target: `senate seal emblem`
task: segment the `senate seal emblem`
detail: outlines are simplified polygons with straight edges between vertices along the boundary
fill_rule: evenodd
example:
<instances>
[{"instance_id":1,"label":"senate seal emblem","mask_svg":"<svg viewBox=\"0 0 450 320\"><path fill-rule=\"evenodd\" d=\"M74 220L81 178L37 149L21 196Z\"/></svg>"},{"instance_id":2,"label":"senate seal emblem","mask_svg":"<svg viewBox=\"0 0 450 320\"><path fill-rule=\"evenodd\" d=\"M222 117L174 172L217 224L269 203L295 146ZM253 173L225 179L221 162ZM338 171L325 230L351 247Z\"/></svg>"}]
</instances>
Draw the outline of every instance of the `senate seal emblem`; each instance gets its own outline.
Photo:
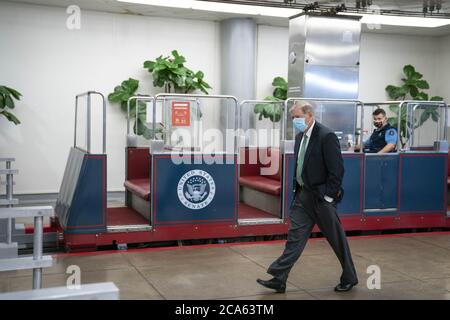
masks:
<instances>
[{"instance_id":1,"label":"senate seal emblem","mask_svg":"<svg viewBox=\"0 0 450 320\"><path fill-rule=\"evenodd\" d=\"M179 181L177 188L177 192L180 202L186 207L190 209L196 210L204 208L210 204L214 197L216 189L214 181L210 174L205 171L201 170L191 170L184 174Z\"/></svg>"}]
</instances>

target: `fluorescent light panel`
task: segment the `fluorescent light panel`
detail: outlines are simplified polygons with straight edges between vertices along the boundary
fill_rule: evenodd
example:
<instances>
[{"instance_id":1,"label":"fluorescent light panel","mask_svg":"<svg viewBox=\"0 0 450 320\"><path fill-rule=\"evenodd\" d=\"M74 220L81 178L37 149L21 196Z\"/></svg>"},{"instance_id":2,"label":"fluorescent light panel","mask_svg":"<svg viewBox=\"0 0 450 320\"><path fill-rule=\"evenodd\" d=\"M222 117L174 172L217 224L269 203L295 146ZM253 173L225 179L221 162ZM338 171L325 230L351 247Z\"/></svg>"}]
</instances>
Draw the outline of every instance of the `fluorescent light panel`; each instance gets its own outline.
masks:
<instances>
[{"instance_id":1,"label":"fluorescent light panel","mask_svg":"<svg viewBox=\"0 0 450 320\"><path fill-rule=\"evenodd\" d=\"M188 9L205 11L229 13L249 15L256 15L288 18L301 12L302 10L298 9L294 9L270 7L255 6L212 2L199 1L193 0L118 0L116 1L131 3L176 8Z\"/></svg>"},{"instance_id":2,"label":"fluorescent light panel","mask_svg":"<svg viewBox=\"0 0 450 320\"><path fill-rule=\"evenodd\" d=\"M372 25L390 25L395 26L418 27L434 28L449 25L450 25L450 19L431 18L419 17L397 16L376 14L372 14L340 13L340 15L355 15L362 16L361 23Z\"/></svg>"},{"instance_id":3,"label":"fluorescent light panel","mask_svg":"<svg viewBox=\"0 0 450 320\"><path fill-rule=\"evenodd\" d=\"M238 14L258 16L266 16L287 18L302 12L300 9L294 9L270 7L257 6L233 4L192 0L118 0L116 1L131 3L165 7L188 9L206 11ZM413 27L423 27L432 28L450 25L450 19L397 16L376 14L361 14L342 12L339 15L358 15L362 16L361 23L372 25L387 25Z\"/></svg>"}]
</instances>

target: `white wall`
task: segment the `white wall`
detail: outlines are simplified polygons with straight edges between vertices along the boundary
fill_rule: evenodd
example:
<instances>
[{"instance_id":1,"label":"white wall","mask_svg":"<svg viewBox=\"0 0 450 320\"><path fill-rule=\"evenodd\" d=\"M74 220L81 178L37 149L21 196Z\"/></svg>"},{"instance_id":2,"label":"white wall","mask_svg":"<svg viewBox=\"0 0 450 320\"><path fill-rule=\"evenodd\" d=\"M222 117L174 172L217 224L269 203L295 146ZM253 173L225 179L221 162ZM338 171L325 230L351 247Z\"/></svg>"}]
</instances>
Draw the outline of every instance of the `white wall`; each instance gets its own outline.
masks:
<instances>
[{"instance_id":1,"label":"white wall","mask_svg":"<svg viewBox=\"0 0 450 320\"><path fill-rule=\"evenodd\" d=\"M280 76L287 79L288 69L288 61L287 61L289 46L289 41L288 28L259 25L258 28L257 53L257 69L256 98L261 99L273 93L272 81L275 77Z\"/></svg>"},{"instance_id":2,"label":"white wall","mask_svg":"<svg viewBox=\"0 0 450 320\"><path fill-rule=\"evenodd\" d=\"M70 147L73 143L74 99L76 94L94 89L108 95L122 81L130 77L142 80L138 92L145 94L157 93L160 89L153 89L150 75L142 66L143 62L176 49L186 57L190 68L204 71L207 80L214 89L210 93L218 93L220 82L218 24L214 22L121 15L82 10L80 30L67 30L66 25L67 15L64 8L18 4L0 2L0 83L18 90L24 95L14 112L23 123L17 127L0 116L0 157L11 156L16 158L15 167L20 170L16 180L15 193L37 193L58 192ZM107 104L107 114L108 190L123 190L126 121L118 106Z\"/></svg>"},{"instance_id":3,"label":"white wall","mask_svg":"<svg viewBox=\"0 0 450 320\"><path fill-rule=\"evenodd\" d=\"M430 88L429 92L431 96L437 94L439 81L438 66L436 63L439 43L439 38L435 37L412 36L400 35L390 35L370 33L363 33L361 39L360 64L360 82L359 99L366 102L385 100L388 98L385 91L385 87L390 84L395 85L400 85L403 72L402 70L404 65L411 64L419 71L430 84Z\"/></svg>"}]
</instances>

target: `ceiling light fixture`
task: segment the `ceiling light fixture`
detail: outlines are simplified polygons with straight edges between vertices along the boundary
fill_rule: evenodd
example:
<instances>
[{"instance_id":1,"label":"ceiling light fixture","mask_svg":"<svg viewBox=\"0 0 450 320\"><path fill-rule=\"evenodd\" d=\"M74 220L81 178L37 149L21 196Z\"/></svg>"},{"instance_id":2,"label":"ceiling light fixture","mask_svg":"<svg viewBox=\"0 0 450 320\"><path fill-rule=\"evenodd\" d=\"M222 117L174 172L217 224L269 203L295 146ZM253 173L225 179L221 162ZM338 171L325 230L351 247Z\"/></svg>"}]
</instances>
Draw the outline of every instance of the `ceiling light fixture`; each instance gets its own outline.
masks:
<instances>
[{"instance_id":1,"label":"ceiling light fixture","mask_svg":"<svg viewBox=\"0 0 450 320\"><path fill-rule=\"evenodd\" d=\"M446 19L426 17L397 16L392 15L380 14L370 14L356 13L342 12L337 15L356 15L361 16L361 23L365 24L376 25L404 26L409 27L414 27L435 28L450 25L450 19Z\"/></svg>"},{"instance_id":2,"label":"ceiling light fixture","mask_svg":"<svg viewBox=\"0 0 450 320\"><path fill-rule=\"evenodd\" d=\"M262 16L288 18L305 11L298 9L289 8L269 7L228 3L209 1L187 0L116 0L119 2L139 4L164 7L185 9L236 14L251 16ZM450 25L450 19L426 17L421 17L403 16L383 14L374 14L347 12L339 12L338 15L358 15L362 16L361 22L364 24L377 25L384 25L433 28Z\"/></svg>"},{"instance_id":3,"label":"ceiling light fixture","mask_svg":"<svg viewBox=\"0 0 450 320\"><path fill-rule=\"evenodd\" d=\"M116 0L122 2L138 4L142 4L156 6L175 8L188 9L206 11L239 14L257 16L259 15L264 16L288 18L301 12L301 9L295 9L272 7L256 6L224 3L218 2L213 2L190 0Z\"/></svg>"}]
</instances>

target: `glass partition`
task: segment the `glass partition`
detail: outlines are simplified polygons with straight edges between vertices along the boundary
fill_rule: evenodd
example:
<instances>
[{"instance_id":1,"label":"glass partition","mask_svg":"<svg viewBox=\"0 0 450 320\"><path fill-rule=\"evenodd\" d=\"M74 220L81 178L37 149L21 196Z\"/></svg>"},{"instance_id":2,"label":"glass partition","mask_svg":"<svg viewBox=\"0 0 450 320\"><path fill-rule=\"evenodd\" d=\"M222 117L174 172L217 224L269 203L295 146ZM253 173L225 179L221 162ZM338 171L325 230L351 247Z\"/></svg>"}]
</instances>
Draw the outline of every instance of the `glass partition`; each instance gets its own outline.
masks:
<instances>
[{"instance_id":1,"label":"glass partition","mask_svg":"<svg viewBox=\"0 0 450 320\"><path fill-rule=\"evenodd\" d=\"M402 119L401 130L407 143L407 150L433 150L435 142L440 141L447 140L447 106L445 102L420 101L404 102L403 107L405 109L405 119Z\"/></svg>"},{"instance_id":2,"label":"glass partition","mask_svg":"<svg viewBox=\"0 0 450 320\"><path fill-rule=\"evenodd\" d=\"M385 112L391 126L397 129L399 136L397 146L397 150L433 150L435 147L435 142L447 140L447 104L442 101L386 101L384 102L364 103L364 109L363 137L363 141L367 140L373 131L373 121L372 114L375 109L382 108Z\"/></svg>"},{"instance_id":3,"label":"glass partition","mask_svg":"<svg viewBox=\"0 0 450 320\"><path fill-rule=\"evenodd\" d=\"M362 107L362 102L355 100L327 99L290 98L289 98L285 103L285 108L287 112L285 114L285 120L284 141L294 140L297 133L293 127L289 111L296 104L309 104L313 107L316 120L334 131L340 142L342 152L343 151L353 150L354 145L358 143L360 139L359 137L360 133L361 123L363 120L363 115L361 111Z\"/></svg>"},{"instance_id":4,"label":"glass partition","mask_svg":"<svg viewBox=\"0 0 450 320\"><path fill-rule=\"evenodd\" d=\"M162 141L164 146L162 151L167 152L177 151L207 153L236 153L236 145L235 140L238 118L238 109L237 98L230 96L208 95L201 95L161 94L156 96L153 102L151 111L147 109L147 114L150 119L152 135L152 139Z\"/></svg>"},{"instance_id":5,"label":"glass partition","mask_svg":"<svg viewBox=\"0 0 450 320\"><path fill-rule=\"evenodd\" d=\"M249 100L243 100L240 105L240 122L239 127L241 132L240 133L243 138L242 146L249 147L274 147L279 148L280 146L282 123L284 120L282 113L284 106L284 101Z\"/></svg>"}]
</instances>

